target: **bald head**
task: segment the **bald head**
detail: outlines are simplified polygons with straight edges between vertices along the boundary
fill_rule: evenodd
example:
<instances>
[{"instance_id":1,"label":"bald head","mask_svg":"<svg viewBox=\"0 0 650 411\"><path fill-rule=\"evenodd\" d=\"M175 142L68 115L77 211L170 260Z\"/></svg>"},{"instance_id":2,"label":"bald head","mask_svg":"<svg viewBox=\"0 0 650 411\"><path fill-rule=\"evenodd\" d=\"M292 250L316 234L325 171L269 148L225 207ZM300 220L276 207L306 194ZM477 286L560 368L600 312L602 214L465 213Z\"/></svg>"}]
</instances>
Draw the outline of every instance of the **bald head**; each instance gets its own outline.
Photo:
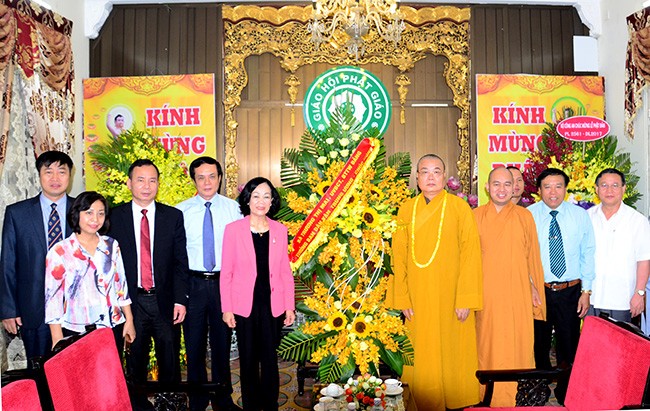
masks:
<instances>
[{"instance_id":1,"label":"bald head","mask_svg":"<svg viewBox=\"0 0 650 411\"><path fill-rule=\"evenodd\" d=\"M513 181L514 181L512 173L504 167L499 167L492 170L489 175L488 182L486 185L486 190L488 191L491 200L499 211L511 200L513 193Z\"/></svg>"},{"instance_id":2,"label":"bald head","mask_svg":"<svg viewBox=\"0 0 650 411\"><path fill-rule=\"evenodd\" d=\"M435 154L426 154L420 158L416 166L416 170L420 170L420 163L425 160L436 160L440 161L441 164L442 162L442 171L446 171L446 166L443 159L437 155Z\"/></svg>"},{"instance_id":3,"label":"bald head","mask_svg":"<svg viewBox=\"0 0 650 411\"><path fill-rule=\"evenodd\" d=\"M492 169L489 174L488 183L491 183L494 178L498 178L509 179L510 182L513 182L514 179L512 174L507 168L503 167L499 167Z\"/></svg>"}]
</instances>

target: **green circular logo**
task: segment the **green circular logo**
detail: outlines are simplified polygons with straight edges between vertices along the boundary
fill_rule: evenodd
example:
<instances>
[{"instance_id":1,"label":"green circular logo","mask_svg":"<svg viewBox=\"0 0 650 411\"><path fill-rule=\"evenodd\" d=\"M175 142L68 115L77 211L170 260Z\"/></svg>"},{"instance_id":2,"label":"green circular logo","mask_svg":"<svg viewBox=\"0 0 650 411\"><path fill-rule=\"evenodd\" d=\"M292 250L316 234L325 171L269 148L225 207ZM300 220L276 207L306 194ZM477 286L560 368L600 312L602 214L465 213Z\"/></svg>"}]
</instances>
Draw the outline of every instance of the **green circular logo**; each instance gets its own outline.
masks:
<instances>
[{"instance_id":1,"label":"green circular logo","mask_svg":"<svg viewBox=\"0 0 650 411\"><path fill-rule=\"evenodd\" d=\"M303 109L305 122L308 128L322 131L329 126L329 120L332 113L339 107L349 106L353 113L364 129L377 128L383 134L389 125L391 116L391 102L387 91L382 82L372 73L361 68L350 66L341 66L326 71L316 78L309 87L305 97Z\"/></svg>"}]
</instances>

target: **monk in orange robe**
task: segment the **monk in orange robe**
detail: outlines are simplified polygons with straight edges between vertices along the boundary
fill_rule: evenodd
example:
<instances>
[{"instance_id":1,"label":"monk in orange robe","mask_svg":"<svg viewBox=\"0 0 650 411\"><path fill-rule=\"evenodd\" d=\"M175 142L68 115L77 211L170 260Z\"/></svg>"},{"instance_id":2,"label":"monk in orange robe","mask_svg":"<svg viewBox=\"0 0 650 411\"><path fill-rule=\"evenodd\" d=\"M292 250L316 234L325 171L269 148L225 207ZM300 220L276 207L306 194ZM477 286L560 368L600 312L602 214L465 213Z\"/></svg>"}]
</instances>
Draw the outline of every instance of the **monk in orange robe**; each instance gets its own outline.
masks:
<instances>
[{"instance_id":1,"label":"monk in orange robe","mask_svg":"<svg viewBox=\"0 0 650 411\"><path fill-rule=\"evenodd\" d=\"M466 407L479 403L479 385L475 373L478 367L476 344L475 311L482 307L482 283L480 245L477 229L470 207L460 198L445 191L446 177L444 162L437 155L426 155L418 161L417 179L421 194L407 201L398 211L397 228L392 240L394 272L387 296L387 305L402 311L405 316L415 354L415 366L404 366L403 380L408 383L418 411L433 411Z\"/></svg>"},{"instance_id":2,"label":"monk in orange robe","mask_svg":"<svg viewBox=\"0 0 650 411\"><path fill-rule=\"evenodd\" d=\"M477 314L477 333L479 368L486 370L535 368L533 319L545 320L544 291L544 277L535 223L531 212L511 202L513 191L513 175L508 169L501 167L491 171L486 188L490 195L490 202L474 210L481 241L483 277L483 310ZM491 406L510 407L515 405L517 383L496 383Z\"/></svg>"}]
</instances>

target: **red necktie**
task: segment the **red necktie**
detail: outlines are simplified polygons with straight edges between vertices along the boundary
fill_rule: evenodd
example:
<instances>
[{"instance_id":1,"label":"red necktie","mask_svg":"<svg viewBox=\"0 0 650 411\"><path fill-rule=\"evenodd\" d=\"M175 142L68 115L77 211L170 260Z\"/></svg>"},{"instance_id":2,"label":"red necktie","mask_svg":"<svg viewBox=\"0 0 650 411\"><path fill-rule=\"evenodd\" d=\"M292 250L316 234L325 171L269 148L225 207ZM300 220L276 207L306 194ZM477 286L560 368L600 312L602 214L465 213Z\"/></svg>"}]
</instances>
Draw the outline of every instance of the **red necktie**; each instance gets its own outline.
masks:
<instances>
[{"instance_id":1,"label":"red necktie","mask_svg":"<svg viewBox=\"0 0 650 411\"><path fill-rule=\"evenodd\" d=\"M150 237L149 222L147 216L147 210L143 209L142 212L143 216L141 220L140 235L140 254L141 276L141 286L146 290L153 288L152 267L152 263L150 243Z\"/></svg>"}]
</instances>

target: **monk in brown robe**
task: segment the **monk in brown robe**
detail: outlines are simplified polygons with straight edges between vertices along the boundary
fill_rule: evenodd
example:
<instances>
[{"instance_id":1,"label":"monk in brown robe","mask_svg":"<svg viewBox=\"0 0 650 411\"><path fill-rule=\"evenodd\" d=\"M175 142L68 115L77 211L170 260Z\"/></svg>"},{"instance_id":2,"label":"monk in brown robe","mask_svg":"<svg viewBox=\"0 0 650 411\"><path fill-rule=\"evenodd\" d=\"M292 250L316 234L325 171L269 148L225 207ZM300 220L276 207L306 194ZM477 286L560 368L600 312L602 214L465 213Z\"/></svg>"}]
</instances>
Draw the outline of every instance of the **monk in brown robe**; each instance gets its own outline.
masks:
<instances>
[{"instance_id":1,"label":"monk in brown robe","mask_svg":"<svg viewBox=\"0 0 650 411\"><path fill-rule=\"evenodd\" d=\"M481 241L483 277L483 310L477 314L477 333L479 368L486 370L535 368L533 318L545 320L544 292L538 292L544 288L543 269L534 219L529 211L512 203L513 187L513 175L510 170L500 167L491 171L486 187L490 197L490 202L474 210ZM496 383L491 406L511 407L515 405L517 383Z\"/></svg>"},{"instance_id":2,"label":"monk in brown robe","mask_svg":"<svg viewBox=\"0 0 650 411\"><path fill-rule=\"evenodd\" d=\"M470 207L460 198L445 191L446 177L444 162L437 155L426 155L417 162L417 181L421 194L407 201L398 212L398 226L392 240L394 273L387 296L388 305L403 311L415 352L415 367L406 366L402 378L408 383L418 411L433 411L460 408L476 404L479 400L479 385L475 375L478 365L476 346L475 311L482 308L480 244L476 225Z\"/></svg>"}]
</instances>

